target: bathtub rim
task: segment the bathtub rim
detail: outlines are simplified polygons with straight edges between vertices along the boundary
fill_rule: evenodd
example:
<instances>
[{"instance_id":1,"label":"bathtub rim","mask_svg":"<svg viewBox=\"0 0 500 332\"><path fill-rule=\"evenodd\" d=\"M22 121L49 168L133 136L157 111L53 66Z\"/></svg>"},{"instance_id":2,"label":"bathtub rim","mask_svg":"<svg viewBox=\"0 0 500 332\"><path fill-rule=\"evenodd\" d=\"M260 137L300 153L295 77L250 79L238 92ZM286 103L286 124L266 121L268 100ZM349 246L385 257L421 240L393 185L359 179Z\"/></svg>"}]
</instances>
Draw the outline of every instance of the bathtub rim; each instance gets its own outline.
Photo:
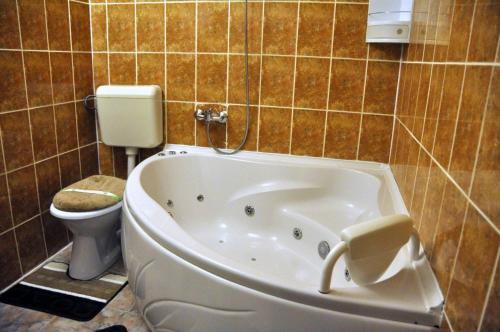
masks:
<instances>
[{"instance_id":1,"label":"bathtub rim","mask_svg":"<svg viewBox=\"0 0 500 332\"><path fill-rule=\"evenodd\" d=\"M137 191L131 192L131 187L134 183L144 190L140 185L140 176L143 168L149 163L162 158L169 157L168 152L163 156L154 155L138 165L129 178L124 197L124 204L123 211L130 215L131 219L150 237L162 247L184 260L209 272L214 275L264 293L284 299L320 308L355 314L359 314L361 307L370 312L370 316L408 323L417 320L421 324L432 326L439 325L442 318L442 310L422 310L421 303L417 303L413 306L403 306L399 303L389 303L370 298L349 298L344 295L339 295L334 292L326 295L309 288L295 289L281 285L278 279L274 280L267 274L242 274L231 261L216 253L208 257L202 254L204 246L194 239L190 238L195 250L191 247L186 247L184 242L164 233L143 220L149 220L147 214L138 207L135 200L130 198L139 196ZM179 145L167 145L163 151L184 151L191 153L206 155L215 155L220 158L242 160L273 161L279 157L286 165L290 162L316 166L318 161L328 168L333 166L364 171L368 170L377 172L388 185L391 196L401 198L389 165L374 162L334 160L325 158L314 158L251 152L243 152L238 156L224 157L214 153L212 149ZM421 284L422 280L418 279L418 285L414 285L415 295L421 294L427 289L433 293L433 303L442 303L442 295L434 278L426 276L424 281L425 285ZM424 255L417 263L406 264L412 271L416 266L423 273L429 273L430 267ZM183 231L181 227L175 222L161 206L144 192L151 202L164 212L164 217L169 219ZM399 209L407 213L405 205L400 203Z\"/></svg>"}]
</instances>

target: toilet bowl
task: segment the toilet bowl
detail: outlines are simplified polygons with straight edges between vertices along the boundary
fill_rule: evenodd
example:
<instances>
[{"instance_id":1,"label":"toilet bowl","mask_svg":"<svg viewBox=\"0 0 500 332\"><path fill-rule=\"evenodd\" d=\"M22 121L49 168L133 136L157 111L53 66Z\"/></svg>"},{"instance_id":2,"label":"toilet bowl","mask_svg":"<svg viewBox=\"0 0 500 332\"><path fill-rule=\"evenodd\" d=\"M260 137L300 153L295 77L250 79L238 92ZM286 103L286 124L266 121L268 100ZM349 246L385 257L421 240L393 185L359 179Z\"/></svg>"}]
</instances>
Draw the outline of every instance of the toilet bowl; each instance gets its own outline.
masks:
<instances>
[{"instance_id":1,"label":"toilet bowl","mask_svg":"<svg viewBox=\"0 0 500 332\"><path fill-rule=\"evenodd\" d=\"M50 208L50 213L65 224L73 234L73 242L72 251L69 269L69 276L75 279L86 280L92 279L100 275L108 269L119 257L121 253L120 240L120 218L122 202L120 202L104 209L82 212L70 212L59 210L52 204Z\"/></svg>"}]
</instances>

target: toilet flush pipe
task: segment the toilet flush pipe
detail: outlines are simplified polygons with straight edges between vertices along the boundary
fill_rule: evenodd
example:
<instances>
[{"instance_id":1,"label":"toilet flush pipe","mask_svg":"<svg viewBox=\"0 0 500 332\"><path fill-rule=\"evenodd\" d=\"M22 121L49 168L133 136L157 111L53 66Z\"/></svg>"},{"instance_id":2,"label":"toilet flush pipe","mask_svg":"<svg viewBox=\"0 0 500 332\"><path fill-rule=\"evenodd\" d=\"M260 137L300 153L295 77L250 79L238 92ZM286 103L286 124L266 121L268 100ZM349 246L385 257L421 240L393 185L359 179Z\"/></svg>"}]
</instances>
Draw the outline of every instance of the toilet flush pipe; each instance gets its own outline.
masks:
<instances>
[{"instance_id":1,"label":"toilet flush pipe","mask_svg":"<svg viewBox=\"0 0 500 332\"><path fill-rule=\"evenodd\" d=\"M127 163L127 175L131 175L130 174L134 168L136 163L136 157L138 153L138 148L134 147L126 147Z\"/></svg>"}]
</instances>

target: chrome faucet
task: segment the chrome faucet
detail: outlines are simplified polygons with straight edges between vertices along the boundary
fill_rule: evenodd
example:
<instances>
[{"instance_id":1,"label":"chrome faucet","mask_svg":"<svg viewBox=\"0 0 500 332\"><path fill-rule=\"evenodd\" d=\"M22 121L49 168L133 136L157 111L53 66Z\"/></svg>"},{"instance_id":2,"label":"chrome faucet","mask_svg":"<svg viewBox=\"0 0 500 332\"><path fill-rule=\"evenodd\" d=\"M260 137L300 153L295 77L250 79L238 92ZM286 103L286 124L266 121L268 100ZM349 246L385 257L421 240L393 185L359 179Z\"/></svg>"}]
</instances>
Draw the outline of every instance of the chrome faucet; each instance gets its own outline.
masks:
<instances>
[{"instance_id":1,"label":"chrome faucet","mask_svg":"<svg viewBox=\"0 0 500 332\"><path fill-rule=\"evenodd\" d=\"M198 108L194 111L194 117L198 120L207 122L211 123L215 122L220 123L227 123L228 119L228 112L224 110L220 112L215 111L211 108L204 109Z\"/></svg>"}]
</instances>

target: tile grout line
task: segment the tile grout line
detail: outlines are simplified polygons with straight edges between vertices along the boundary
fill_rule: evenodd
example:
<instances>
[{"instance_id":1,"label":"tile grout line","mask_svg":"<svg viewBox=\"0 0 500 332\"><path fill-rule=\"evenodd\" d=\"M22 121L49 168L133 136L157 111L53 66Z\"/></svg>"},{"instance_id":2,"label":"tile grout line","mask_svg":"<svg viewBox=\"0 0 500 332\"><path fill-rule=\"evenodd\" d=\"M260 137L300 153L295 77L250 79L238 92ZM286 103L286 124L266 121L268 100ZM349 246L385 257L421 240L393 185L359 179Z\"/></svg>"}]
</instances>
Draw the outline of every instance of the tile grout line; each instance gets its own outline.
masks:
<instances>
[{"instance_id":1,"label":"tile grout line","mask_svg":"<svg viewBox=\"0 0 500 332\"><path fill-rule=\"evenodd\" d=\"M399 65L398 76L396 92L394 105L393 114L393 120L391 136L391 141L389 151L389 160L388 164L390 165L392 155L393 151L393 147L395 138L394 138L396 122L396 116L398 105L399 96L400 90L400 82L402 69L403 65L402 63L403 49L404 45L401 45L400 50L400 61Z\"/></svg>"},{"instance_id":2,"label":"tile grout line","mask_svg":"<svg viewBox=\"0 0 500 332\"><path fill-rule=\"evenodd\" d=\"M331 86L332 74L333 58L332 60L333 53L333 49L335 34L335 23L336 7L336 3L333 4L332 25L332 31L330 43L330 50L329 69L328 80L326 105L325 109L328 109L330 104L330 96ZM326 143L328 120L328 112L325 116L323 137L322 156L323 158L325 155Z\"/></svg>"},{"instance_id":3,"label":"tile grout line","mask_svg":"<svg viewBox=\"0 0 500 332\"><path fill-rule=\"evenodd\" d=\"M110 58L110 54L109 37L109 8L108 4L106 0L105 7L105 15L106 19L105 22L105 27L106 33L105 31L106 39L106 47L107 67L107 76L108 84L111 84ZM111 147L112 166L113 176L116 176L115 157L115 151L114 147Z\"/></svg>"},{"instance_id":4,"label":"tile grout line","mask_svg":"<svg viewBox=\"0 0 500 332\"><path fill-rule=\"evenodd\" d=\"M227 42L226 65L226 78L225 105L226 111L229 111L228 103L229 101L229 81L230 59L230 55L229 57L230 49L230 36L231 14L231 1L227 0L228 7L227 14L228 18L227 29ZM229 122L225 122L225 148L227 149L229 146L228 130Z\"/></svg>"},{"instance_id":5,"label":"tile grout line","mask_svg":"<svg viewBox=\"0 0 500 332\"><path fill-rule=\"evenodd\" d=\"M198 0L195 0L195 36L194 47L195 45L194 58L194 65L195 69L194 74L194 107L196 111L197 106L198 90L197 92L198 74L198 13L199 15L198 8ZM194 146L198 146L197 132L198 122L195 117L193 120L195 125L194 126Z\"/></svg>"},{"instance_id":6,"label":"tile grout line","mask_svg":"<svg viewBox=\"0 0 500 332\"><path fill-rule=\"evenodd\" d=\"M94 52L93 54L94 48L93 27L92 23L93 21L92 8L90 3L88 4L89 14L89 20L90 38L91 54L92 82L94 97L96 92L94 69ZM98 170L99 174L102 174L101 165L100 144L99 146L100 137L98 127L99 129L97 110L94 110L94 118L95 130L97 146L97 154ZM94 99L94 107L96 104L96 99ZM62 186L62 180L61 183Z\"/></svg>"},{"instance_id":7,"label":"tile grout line","mask_svg":"<svg viewBox=\"0 0 500 332\"><path fill-rule=\"evenodd\" d=\"M266 3L264 0L262 3L261 16L260 39L260 51L259 62L260 60L259 69L259 85L258 90L257 121L257 130L256 149L257 153L260 148L260 138L261 116L261 107L262 109L261 100L262 93L263 61L262 53L263 51L263 38L264 34L265 14L265 7Z\"/></svg>"},{"instance_id":8,"label":"tile grout line","mask_svg":"<svg viewBox=\"0 0 500 332\"><path fill-rule=\"evenodd\" d=\"M359 153L361 142L362 127L364 115L364 110L365 98L367 82L368 65L368 61L370 49L370 44L367 44L365 64L364 80L363 85L363 91L361 105L361 111L359 127L358 132L358 136L356 152L356 160L359 160Z\"/></svg>"},{"instance_id":9,"label":"tile grout line","mask_svg":"<svg viewBox=\"0 0 500 332\"><path fill-rule=\"evenodd\" d=\"M70 48L71 52L72 79L73 87L73 97L76 101L76 93L75 74L75 70L73 50L73 41L71 25L72 24L71 15L71 10L70 1L67 2L68 13L69 35ZM78 120L77 105L75 101L73 108L74 108L77 140L77 146L80 147L80 140L78 126L79 121ZM82 178L81 158L80 154L80 150L78 148L78 162L79 166L80 178Z\"/></svg>"},{"instance_id":10,"label":"tile grout line","mask_svg":"<svg viewBox=\"0 0 500 332\"><path fill-rule=\"evenodd\" d=\"M485 314L489 304L489 300L495 283L495 277L497 272L500 254L500 248L497 248L497 254L493 269L491 274L489 284L488 282L488 287L487 292L485 296L485 300L481 313L477 330L477 332L480 332L484 321Z\"/></svg>"},{"instance_id":11,"label":"tile grout line","mask_svg":"<svg viewBox=\"0 0 500 332\"><path fill-rule=\"evenodd\" d=\"M168 100L167 89L168 65L167 60L168 62L167 53L168 49L167 42L167 31L168 27L167 12L167 4L165 1L163 4L164 15L163 13L164 29L164 53L164 75L163 79L164 85L164 92L165 100ZM163 104L164 113L164 117L163 122L164 126L163 137L164 135L165 144L168 144L168 107L167 102Z\"/></svg>"},{"instance_id":12,"label":"tile grout line","mask_svg":"<svg viewBox=\"0 0 500 332\"><path fill-rule=\"evenodd\" d=\"M295 91L296 87L297 67L297 59L298 43L298 39L300 20L300 12L301 0L297 0L297 7L296 24L295 39L294 62L294 66L292 92L292 103L290 119L289 143L288 154L292 154L293 129L294 114L295 106Z\"/></svg>"}]
</instances>

